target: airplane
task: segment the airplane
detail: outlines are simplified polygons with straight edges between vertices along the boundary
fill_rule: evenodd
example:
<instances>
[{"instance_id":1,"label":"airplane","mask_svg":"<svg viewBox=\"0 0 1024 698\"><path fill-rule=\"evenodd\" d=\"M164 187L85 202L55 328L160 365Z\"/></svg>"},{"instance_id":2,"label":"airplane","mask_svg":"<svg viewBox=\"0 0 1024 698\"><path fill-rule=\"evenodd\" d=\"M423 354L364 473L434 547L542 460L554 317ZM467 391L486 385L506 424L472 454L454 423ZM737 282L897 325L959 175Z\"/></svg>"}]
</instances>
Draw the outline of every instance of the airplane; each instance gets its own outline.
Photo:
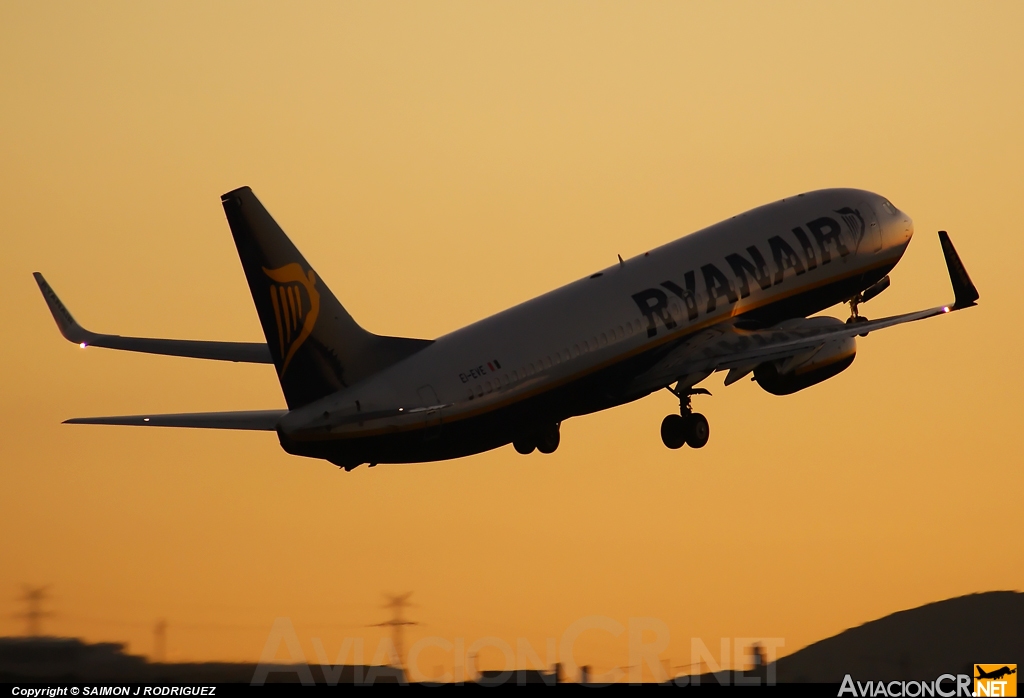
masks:
<instances>
[{"instance_id":1,"label":"airplane","mask_svg":"<svg viewBox=\"0 0 1024 698\"><path fill-rule=\"evenodd\" d=\"M357 324L247 186L222 195L222 203L267 343L217 342L143 338L94 333L79 325L39 272L33 274L62 335L75 344L155 354L274 365L288 409L74 418L64 423L275 431L286 453L326 460L348 471L362 464L431 462L467 456L512 444L518 454L553 453L560 444L560 425L568 419L625 404L666 388L679 399L679 411L663 418L660 435L666 448L703 447L711 435L707 418L692 409L691 397L711 394L697 385L715 372L726 371L726 387L747 376L772 395L788 395L829 379L849 367L856 356L856 336L974 306L980 296L945 231L938 233L955 298L952 304L874 320L861 316L859 307L885 290L914 233L912 219L880 195L858 189L827 189L800 194L756 208L626 260L433 340L375 335ZM814 315L841 302L851 306L848 320Z\"/></svg>"},{"instance_id":2,"label":"airplane","mask_svg":"<svg viewBox=\"0 0 1024 698\"><path fill-rule=\"evenodd\" d=\"M997 680L1009 675L1016 674L1016 668L1012 669L1008 666L1004 666L998 669L988 672L985 671L978 666L977 669L979 675L974 678L981 679L990 679Z\"/></svg>"}]
</instances>

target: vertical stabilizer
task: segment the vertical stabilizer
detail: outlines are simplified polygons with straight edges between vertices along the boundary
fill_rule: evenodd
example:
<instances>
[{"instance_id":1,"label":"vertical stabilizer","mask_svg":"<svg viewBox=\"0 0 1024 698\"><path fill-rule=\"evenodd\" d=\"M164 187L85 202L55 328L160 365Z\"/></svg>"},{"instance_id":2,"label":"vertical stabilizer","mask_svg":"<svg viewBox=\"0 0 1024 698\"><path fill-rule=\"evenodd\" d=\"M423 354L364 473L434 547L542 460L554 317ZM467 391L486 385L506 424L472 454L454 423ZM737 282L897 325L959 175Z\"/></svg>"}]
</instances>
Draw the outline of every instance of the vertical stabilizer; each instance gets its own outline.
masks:
<instances>
[{"instance_id":1,"label":"vertical stabilizer","mask_svg":"<svg viewBox=\"0 0 1024 698\"><path fill-rule=\"evenodd\" d=\"M377 336L361 328L338 301L247 186L222 195L222 202L247 280L288 405L294 409L344 388L418 351L431 342L424 340Z\"/></svg>"}]
</instances>

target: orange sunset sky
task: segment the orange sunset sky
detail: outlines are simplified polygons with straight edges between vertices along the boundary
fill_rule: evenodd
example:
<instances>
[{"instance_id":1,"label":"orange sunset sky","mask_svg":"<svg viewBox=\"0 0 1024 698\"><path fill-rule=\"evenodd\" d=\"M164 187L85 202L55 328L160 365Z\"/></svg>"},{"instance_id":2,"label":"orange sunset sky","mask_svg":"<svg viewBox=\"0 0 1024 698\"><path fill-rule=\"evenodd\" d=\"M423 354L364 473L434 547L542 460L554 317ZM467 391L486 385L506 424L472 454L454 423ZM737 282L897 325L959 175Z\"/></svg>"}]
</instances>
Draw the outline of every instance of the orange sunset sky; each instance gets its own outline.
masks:
<instances>
[{"instance_id":1,"label":"orange sunset sky","mask_svg":"<svg viewBox=\"0 0 1024 698\"><path fill-rule=\"evenodd\" d=\"M0 634L20 634L21 584L51 584L47 633L128 642L131 652L153 654L153 623L166 618L169 660L257 660L275 617L289 617L310 660L318 637L332 659L346 636L364 639L368 661L383 632L382 592L414 591L407 645L425 637L526 639L538 652L583 617L657 618L672 631L663 659L687 665L694 636L719 653L719 638L783 637L785 653L887 613L962 594L1024 587L1022 460L1021 264L1024 259L1024 6L1019 3L825 3L543 2L488 3L0 2L0 316L4 330L0 350ZM218 197L249 184L358 322L376 333L431 338L759 204L818 187L851 186L882 193L914 218L916 234L886 293L863 308L869 317L929 307L953 300L935 231L947 228L982 296L978 308L860 338L857 362L838 377L790 397L772 397L747 380L723 389L721 373L703 383L715 394L695 401L711 423L711 441L703 451L668 451L657 436L661 418L677 405L668 393L565 423L556 455L521 457L510 447L453 462L343 470L281 452L274 434L60 425L72 416L284 407L273 368L75 348L59 336L30 274L41 270L80 322L95 331L181 338L264 341ZM625 638L594 629L580 637L574 659L603 671L629 664ZM437 648L423 654L422 672L450 670L457 659ZM479 661L500 669L502 656L491 647Z\"/></svg>"}]
</instances>

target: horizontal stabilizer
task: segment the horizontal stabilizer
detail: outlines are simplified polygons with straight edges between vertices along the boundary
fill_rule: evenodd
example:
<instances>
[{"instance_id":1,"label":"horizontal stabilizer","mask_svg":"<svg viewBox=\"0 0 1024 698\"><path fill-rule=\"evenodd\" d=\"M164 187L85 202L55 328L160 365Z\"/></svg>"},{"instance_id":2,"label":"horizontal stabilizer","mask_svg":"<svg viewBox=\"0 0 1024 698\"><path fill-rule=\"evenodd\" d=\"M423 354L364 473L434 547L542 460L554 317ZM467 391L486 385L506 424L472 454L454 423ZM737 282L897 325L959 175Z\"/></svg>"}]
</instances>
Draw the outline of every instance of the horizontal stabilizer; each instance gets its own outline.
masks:
<instances>
[{"instance_id":1,"label":"horizontal stabilizer","mask_svg":"<svg viewBox=\"0 0 1024 698\"><path fill-rule=\"evenodd\" d=\"M75 418L66 420L64 424L89 424L135 426L196 428L242 430L274 431L281 418L288 413L285 409L272 410L193 413L137 415Z\"/></svg>"},{"instance_id":2,"label":"horizontal stabilizer","mask_svg":"<svg viewBox=\"0 0 1024 698\"><path fill-rule=\"evenodd\" d=\"M270 352L265 343L226 342L142 338L96 333L87 330L79 325L40 273L35 271L33 275L54 318L62 335L70 341L83 347L92 346L155 354L250 363L273 363Z\"/></svg>"}]
</instances>

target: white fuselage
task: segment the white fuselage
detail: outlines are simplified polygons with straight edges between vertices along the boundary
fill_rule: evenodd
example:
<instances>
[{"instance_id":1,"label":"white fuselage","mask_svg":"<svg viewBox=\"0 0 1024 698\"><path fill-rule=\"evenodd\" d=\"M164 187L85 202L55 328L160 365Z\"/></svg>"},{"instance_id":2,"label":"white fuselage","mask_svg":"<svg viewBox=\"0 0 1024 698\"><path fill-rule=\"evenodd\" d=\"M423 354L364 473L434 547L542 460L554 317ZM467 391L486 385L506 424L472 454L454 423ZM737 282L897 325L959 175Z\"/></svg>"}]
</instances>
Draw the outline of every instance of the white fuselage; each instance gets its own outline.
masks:
<instances>
[{"instance_id":1,"label":"white fuselage","mask_svg":"<svg viewBox=\"0 0 1024 698\"><path fill-rule=\"evenodd\" d=\"M844 299L829 294L828 289L843 289L843 282L889 271L901 257L913 232L911 220L879 195L852 189L832 189L803 194L761 207L686 236L441 337L425 349L352 386L288 414L281 422L280 433L297 441L350 440L434 428L475 418L560 389L572 389L573 384L598 372L654 352L701 329L734 317L757 317L773 322L818 311ZM655 387L617 397L619 403L640 397Z\"/></svg>"}]
</instances>

